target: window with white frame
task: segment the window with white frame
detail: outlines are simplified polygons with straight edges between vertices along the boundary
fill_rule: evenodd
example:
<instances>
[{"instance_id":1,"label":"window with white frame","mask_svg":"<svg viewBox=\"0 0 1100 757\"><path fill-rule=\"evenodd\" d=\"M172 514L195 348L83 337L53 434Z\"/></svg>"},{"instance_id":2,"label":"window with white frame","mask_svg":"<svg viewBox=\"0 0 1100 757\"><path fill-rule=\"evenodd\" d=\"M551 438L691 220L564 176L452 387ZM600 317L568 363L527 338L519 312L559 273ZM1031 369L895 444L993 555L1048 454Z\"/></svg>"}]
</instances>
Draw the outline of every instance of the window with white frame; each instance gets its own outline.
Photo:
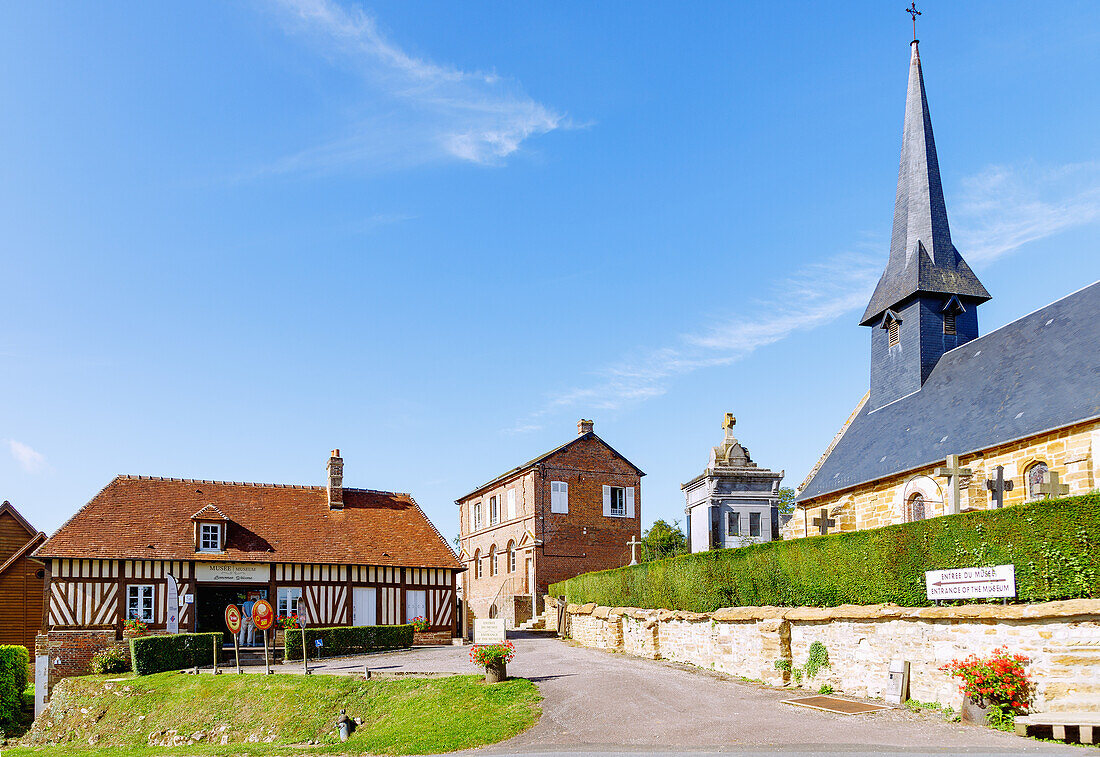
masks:
<instances>
[{"instance_id":1,"label":"window with white frame","mask_svg":"<svg viewBox=\"0 0 1100 757\"><path fill-rule=\"evenodd\" d=\"M481 502L477 502L473 504L473 516L472 514L473 524L472 528L476 530L481 527L482 519Z\"/></svg>"},{"instance_id":2,"label":"window with white frame","mask_svg":"<svg viewBox=\"0 0 1100 757\"><path fill-rule=\"evenodd\" d=\"M735 511L728 513L728 535L733 536L740 536L740 514Z\"/></svg>"},{"instance_id":3,"label":"window with white frame","mask_svg":"<svg viewBox=\"0 0 1100 757\"><path fill-rule=\"evenodd\" d=\"M499 503L497 495L489 498L490 520L490 524L498 523L500 519Z\"/></svg>"},{"instance_id":4,"label":"window with white frame","mask_svg":"<svg viewBox=\"0 0 1100 757\"><path fill-rule=\"evenodd\" d=\"M480 550L475 550L473 558L474 577L479 580L482 576L482 572L481 555Z\"/></svg>"},{"instance_id":5,"label":"window with white frame","mask_svg":"<svg viewBox=\"0 0 1100 757\"><path fill-rule=\"evenodd\" d=\"M279 587L277 598L277 612L278 616L286 617L297 614L299 601L302 595L302 587Z\"/></svg>"},{"instance_id":6,"label":"window with white frame","mask_svg":"<svg viewBox=\"0 0 1100 757\"><path fill-rule=\"evenodd\" d=\"M507 505L506 516L508 519L512 519L516 517L516 494L515 489L509 489L507 492Z\"/></svg>"},{"instance_id":7,"label":"window with white frame","mask_svg":"<svg viewBox=\"0 0 1100 757\"><path fill-rule=\"evenodd\" d=\"M625 492L623 487L609 487L610 491L610 515L622 517L626 515L626 511Z\"/></svg>"},{"instance_id":8,"label":"window with white frame","mask_svg":"<svg viewBox=\"0 0 1100 757\"><path fill-rule=\"evenodd\" d=\"M489 576L494 576L498 573L497 558L497 553L495 545L491 545L489 552Z\"/></svg>"},{"instance_id":9,"label":"window with white frame","mask_svg":"<svg viewBox=\"0 0 1100 757\"><path fill-rule=\"evenodd\" d=\"M221 551L221 524L213 523L200 523L200 551L205 552L217 552Z\"/></svg>"},{"instance_id":10,"label":"window with white frame","mask_svg":"<svg viewBox=\"0 0 1100 757\"><path fill-rule=\"evenodd\" d=\"M516 571L516 553L514 541L509 541L507 545L507 562L508 566L507 569L510 574Z\"/></svg>"},{"instance_id":11,"label":"window with white frame","mask_svg":"<svg viewBox=\"0 0 1100 757\"><path fill-rule=\"evenodd\" d=\"M140 620L146 623L154 622L154 587L150 585L128 585L127 590L127 618Z\"/></svg>"},{"instance_id":12,"label":"window with white frame","mask_svg":"<svg viewBox=\"0 0 1100 757\"><path fill-rule=\"evenodd\" d=\"M568 483L560 481L551 481L551 513L557 513L568 514Z\"/></svg>"}]
</instances>

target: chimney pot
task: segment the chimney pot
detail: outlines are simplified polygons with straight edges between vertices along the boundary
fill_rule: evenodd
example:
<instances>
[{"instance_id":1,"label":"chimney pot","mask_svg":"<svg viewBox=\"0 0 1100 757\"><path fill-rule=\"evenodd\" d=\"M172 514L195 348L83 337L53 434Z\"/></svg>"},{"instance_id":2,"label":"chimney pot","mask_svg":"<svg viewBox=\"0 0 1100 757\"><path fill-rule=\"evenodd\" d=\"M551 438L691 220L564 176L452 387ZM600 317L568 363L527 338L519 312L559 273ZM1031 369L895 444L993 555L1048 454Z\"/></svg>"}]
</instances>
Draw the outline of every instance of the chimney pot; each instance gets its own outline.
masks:
<instances>
[{"instance_id":1,"label":"chimney pot","mask_svg":"<svg viewBox=\"0 0 1100 757\"><path fill-rule=\"evenodd\" d=\"M594 421L581 418L578 422L578 436L593 432Z\"/></svg>"},{"instance_id":2,"label":"chimney pot","mask_svg":"<svg viewBox=\"0 0 1100 757\"><path fill-rule=\"evenodd\" d=\"M330 509L343 509L343 461L340 455L339 449L334 449L327 465L328 481L327 487L328 503Z\"/></svg>"}]
</instances>

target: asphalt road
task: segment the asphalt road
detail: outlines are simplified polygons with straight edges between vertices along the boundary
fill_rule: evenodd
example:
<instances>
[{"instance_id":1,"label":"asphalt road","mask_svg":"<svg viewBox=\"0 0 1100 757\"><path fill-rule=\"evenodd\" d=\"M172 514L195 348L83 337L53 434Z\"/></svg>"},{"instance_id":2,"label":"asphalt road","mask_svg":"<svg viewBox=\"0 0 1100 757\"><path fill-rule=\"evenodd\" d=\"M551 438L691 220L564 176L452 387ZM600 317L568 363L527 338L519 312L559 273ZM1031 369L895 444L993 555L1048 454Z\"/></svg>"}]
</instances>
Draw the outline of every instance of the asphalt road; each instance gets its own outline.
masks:
<instances>
[{"instance_id":1,"label":"asphalt road","mask_svg":"<svg viewBox=\"0 0 1100 757\"><path fill-rule=\"evenodd\" d=\"M862 715L838 715L780 703L798 693L739 681L691 666L645 660L576 646L550 637L516 636L517 657L508 666L508 674L534 680L544 697L542 718L534 728L506 742L476 751L480 754L548 754L596 752L603 754L653 752L675 753L806 754L1010 754L1043 753L1084 754L1081 748L1026 739L978 726L945 722L941 715L890 709ZM362 673L364 664L380 672L472 672L468 647L432 647L329 662L314 668L328 673Z\"/></svg>"}]
</instances>

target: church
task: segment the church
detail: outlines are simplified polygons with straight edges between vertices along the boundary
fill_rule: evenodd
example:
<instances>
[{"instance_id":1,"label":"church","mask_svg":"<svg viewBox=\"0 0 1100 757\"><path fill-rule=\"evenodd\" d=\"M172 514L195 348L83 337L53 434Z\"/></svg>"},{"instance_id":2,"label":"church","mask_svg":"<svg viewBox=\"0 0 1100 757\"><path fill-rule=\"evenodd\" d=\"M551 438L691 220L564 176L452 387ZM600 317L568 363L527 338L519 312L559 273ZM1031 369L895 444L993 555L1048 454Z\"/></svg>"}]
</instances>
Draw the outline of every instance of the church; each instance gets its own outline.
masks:
<instances>
[{"instance_id":1,"label":"church","mask_svg":"<svg viewBox=\"0 0 1100 757\"><path fill-rule=\"evenodd\" d=\"M1100 471L1100 281L1091 284L987 334L980 335L978 309L992 297L952 244L917 40L913 40L891 245L887 265L859 323L870 330L870 387L800 487L794 517L784 528L784 539L866 529L948 514L1018 504L1046 497L1082 494L1097 489Z\"/></svg>"}]
</instances>

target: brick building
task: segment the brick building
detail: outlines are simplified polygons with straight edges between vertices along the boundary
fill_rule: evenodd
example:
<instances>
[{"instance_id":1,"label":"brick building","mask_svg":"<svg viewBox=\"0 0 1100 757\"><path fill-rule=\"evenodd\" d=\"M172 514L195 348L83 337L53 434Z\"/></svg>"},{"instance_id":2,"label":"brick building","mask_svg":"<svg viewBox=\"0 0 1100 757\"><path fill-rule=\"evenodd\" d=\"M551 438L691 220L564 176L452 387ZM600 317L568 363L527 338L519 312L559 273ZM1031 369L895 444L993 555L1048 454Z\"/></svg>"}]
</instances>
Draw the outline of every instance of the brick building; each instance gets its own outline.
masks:
<instances>
[{"instance_id":1,"label":"brick building","mask_svg":"<svg viewBox=\"0 0 1100 757\"><path fill-rule=\"evenodd\" d=\"M267 484L118 475L35 551L35 557L46 565L48 608L41 649L72 648L60 657L74 673L91 649L121 637L123 619L137 616L153 631L224 631L223 609L251 598L267 598L282 616L303 609L313 626L401 624L421 615L430 626L423 638L448 643L454 633L457 574L463 569L453 551L409 494L343 487L343 460L335 449L327 464L328 486Z\"/></svg>"},{"instance_id":2,"label":"brick building","mask_svg":"<svg viewBox=\"0 0 1100 757\"><path fill-rule=\"evenodd\" d=\"M0 618L0 644L26 646L29 651L33 650L35 636L42 624L44 612L45 576L44 565L30 558L32 553L47 537L34 528L7 500L0 507L0 604L4 610Z\"/></svg>"},{"instance_id":3,"label":"brick building","mask_svg":"<svg viewBox=\"0 0 1100 757\"><path fill-rule=\"evenodd\" d=\"M461 549L460 560L467 569L463 576L463 594L468 618L502 617L513 628L541 611L541 601L550 584L586 572L623 566L630 561L629 541L640 537L641 509L640 481L644 473L594 433L592 421L580 420L576 438L485 483L458 499Z\"/></svg>"},{"instance_id":4,"label":"brick building","mask_svg":"<svg viewBox=\"0 0 1100 757\"><path fill-rule=\"evenodd\" d=\"M982 336L979 332L977 310L990 296L952 244L917 42L913 41L893 231L888 263L859 324L871 329L870 387L800 488L795 516L784 529L785 538L871 528L971 510L1016 504L1048 496L1086 493L1100 486L1100 310L1100 281Z\"/></svg>"}]
</instances>

